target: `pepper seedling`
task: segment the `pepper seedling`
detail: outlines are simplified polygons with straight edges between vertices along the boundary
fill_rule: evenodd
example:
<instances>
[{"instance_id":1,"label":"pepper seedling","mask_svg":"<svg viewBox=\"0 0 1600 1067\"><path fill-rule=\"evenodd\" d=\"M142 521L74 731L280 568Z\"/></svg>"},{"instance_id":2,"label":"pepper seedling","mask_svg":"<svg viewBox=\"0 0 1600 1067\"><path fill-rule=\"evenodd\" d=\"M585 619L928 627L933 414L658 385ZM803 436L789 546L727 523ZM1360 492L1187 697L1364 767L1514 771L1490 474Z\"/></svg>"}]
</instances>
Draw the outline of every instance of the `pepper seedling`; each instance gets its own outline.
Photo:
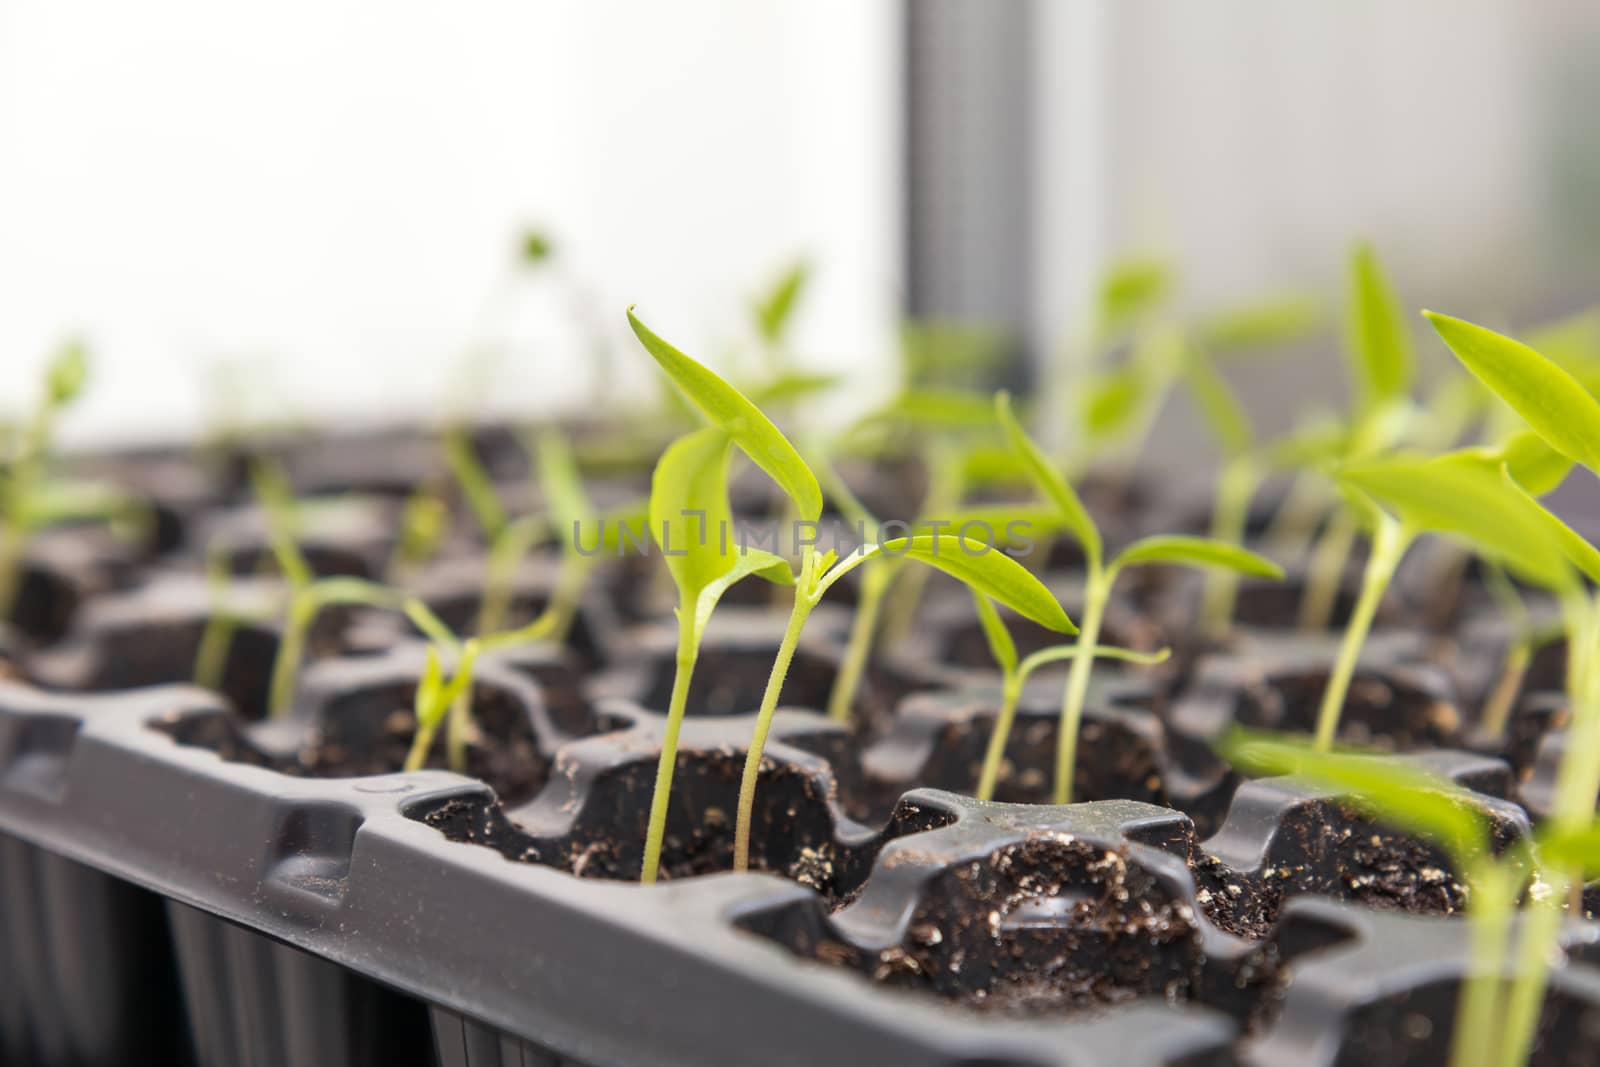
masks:
<instances>
[{"instance_id":1,"label":"pepper seedling","mask_svg":"<svg viewBox=\"0 0 1600 1067\"><path fill-rule=\"evenodd\" d=\"M755 792L766 742L788 670L809 615L834 582L877 554L902 555L939 569L1049 629L1069 633L1076 628L1045 586L1009 557L961 537L947 538L943 550L936 535L896 539L858 548L841 561L833 551L818 553L814 538L799 540L800 562L793 605L757 715L741 779L733 858L734 870L748 870L750 837ZM799 520L815 531L824 499L817 478L792 445L760 410L728 383L654 334L629 309L629 321L637 337L668 377L711 425L722 432L768 475L794 503Z\"/></svg>"},{"instance_id":2,"label":"pepper seedling","mask_svg":"<svg viewBox=\"0 0 1600 1067\"><path fill-rule=\"evenodd\" d=\"M1543 1001L1555 931L1530 950L1530 920L1560 910L1539 902L1557 897L1541 890L1577 871L1588 878L1600 873L1600 824L1589 811L1567 826L1548 821L1530 838L1514 840L1496 856L1484 798L1453 782L1391 756L1319 751L1300 740L1236 729L1219 740L1218 751L1237 771L1252 776L1294 776L1331 790L1385 824L1420 837L1440 847L1467 888L1466 903L1469 932L1469 966L1459 995L1451 1044L1450 1067L1517 1067L1527 1062ZM1519 938L1513 939L1512 921L1523 898L1532 911Z\"/></svg>"},{"instance_id":3,"label":"pepper seedling","mask_svg":"<svg viewBox=\"0 0 1600 1067\"><path fill-rule=\"evenodd\" d=\"M1101 533L1076 493L1013 416L1008 395L1003 392L996 396L996 414L1013 448L1042 496L1057 508L1063 527L1077 539L1085 554L1088 573L1084 596L1083 621L1077 645L1082 651L1073 660L1064 693L1059 725L1053 801L1061 805L1071 801L1077 737L1102 621L1117 577L1129 566L1161 564L1207 568L1220 567L1259 577L1281 579L1283 572L1275 563L1238 546L1200 537L1156 535L1135 541L1107 562Z\"/></svg>"},{"instance_id":4,"label":"pepper seedling","mask_svg":"<svg viewBox=\"0 0 1600 1067\"><path fill-rule=\"evenodd\" d=\"M1020 658L1010 633L991 601L975 591L973 597L988 647L1002 675L1001 705L993 725L975 795L980 800L992 800L1020 699L1027 682L1034 672L1045 666L1077 658L1088 650L1075 644L1066 644L1044 648ZM1095 646L1093 655L1100 658L1146 665L1160 664L1170 657L1170 648L1147 653L1110 646Z\"/></svg>"}]
</instances>

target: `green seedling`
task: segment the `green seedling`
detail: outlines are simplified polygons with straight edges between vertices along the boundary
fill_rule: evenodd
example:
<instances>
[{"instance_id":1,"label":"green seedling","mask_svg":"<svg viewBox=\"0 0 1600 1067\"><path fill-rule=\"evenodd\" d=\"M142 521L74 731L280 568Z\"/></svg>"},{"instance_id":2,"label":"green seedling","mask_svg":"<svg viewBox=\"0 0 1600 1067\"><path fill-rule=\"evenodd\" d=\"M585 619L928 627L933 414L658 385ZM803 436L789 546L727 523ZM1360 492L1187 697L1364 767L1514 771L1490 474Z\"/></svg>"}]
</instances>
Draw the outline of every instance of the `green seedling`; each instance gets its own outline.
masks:
<instances>
[{"instance_id":1,"label":"green seedling","mask_svg":"<svg viewBox=\"0 0 1600 1067\"><path fill-rule=\"evenodd\" d=\"M11 434L0 489L0 619L9 618L19 586L23 554L33 533L45 523L36 499L44 483L45 466L58 417L83 390L88 370L86 349L74 341L62 347L49 364L39 400L27 421Z\"/></svg>"},{"instance_id":2,"label":"green seedling","mask_svg":"<svg viewBox=\"0 0 1600 1067\"><path fill-rule=\"evenodd\" d=\"M1373 248L1362 241L1353 248L1349 259L1344 351L1354 394L1345 452L1337 458L1341 461L1359 460L1380 453L1398 442L1409 422L1410 394L1415 375L1413 346L1400 300ZM1299 620L1302 630L1327 630L1350 556L1362 526L1374 526L1374 517L1359 498L1340 498L1310 558ZM1373 555L1394 550L1394 531L1388 531L1386 544L1373 546ZM1379 522L1373 538L1386 533Z\"/></svg>"},{"instance_id":3,"label":"green seedling","mask_svg":"<svg viewBox=\"0 0 1600 1067\"><path fill-rule=\"evenodd\" d=\"M1334 790L1378 820L1429 841L1444 851L1468 890L1469 966L1458 1003L1450 1056L1451 1067L1517 1067L1527 1062L1542 1000L1555 929L1542 941L1536 926L1541 915L1560 913L1544 902L1556 898L1547 888L1572 873L1589 878L1600 872L1600 825L1589 811L1569 826L1547 823L1532 838L1515 841L1496 855L1483 798L1450 781L1391 757L1318 751L1301 741L1235 729L1218 744L1219 753L1236 769L1251 776L1292 775ZM1523 898L1529 910L1514 956L1511 949L1513 918Z\"/></svg>"},{"instance_id":4,"label":"green seedling","mask_svg":"<svg viewBox=\"0 0 1600 1067\"><path fill-rule=\"evenodd\" d=\"M793 605L760 706L741 780L733 859L735 871L748 869L750 833L756 787L765 745L786 675L809 615L830 587L851 570L879 554L905 556L941 570L1038 623L1058 632L1074 632L1073 624L1049 592L1034 577L1008 556L958 537L946 539L942 549L936 536L900 538L879 544L864 545L842 560L832 551L818 552L814 540L801 542ZM725 381L654 334L629 310L629 321L637 337L666 374L712 427L724 434L792 500L800 520L815 529L823 508L823 495L816 476L787 439L758 408ZM716 500L705 500L706 507L716 506Z\"/></svg>"},{"instance_id":5,"label":"green seedling","mask_svg":"<svg viewBox=\"0 0 1600 1067\"><path fill-rule=\"evenodd\" d=\"M1275 563L1240 547L1206 538L1179 536L1152 536L1133 542L1107 562L1101 533L1072 487L1025 432L1012 413L1008 396L1003 392L996 397L996 413L1015 452L1024 463L1039 493L1057 509L1062 527L1071 532L1084 550L1088 571L1078 655L1073 659L1064 694L1059 728L1054 790L1055 803L1064 804L1071 801L1077 737L1103 618L1117 577L1129 566L1157 564L1226 569L1266 578L1282 578L1282 571Z\"/></svg>"},{"instance_id":6,"label":"green seedling","mask_svg":"<svg viewBox=\"0 0 1600 1067\"><path fill-rule=\"evenodd\" d=\"M1002 674L1002 702L992 730L975 795L980 800L992 800L1020 698L1031 675L1042 667L1074 659L1088 651L1075 644L1046 647L1020 659L1010 633L991 601L975 591L973 597L988 646ZM1146 665L1155 665L1166 661L1170 655L1169 649L1148 653L1108 646L1098 646L1093 649L1094 657Z\"/></svg>"},{"instance_id":7,"label":"green seedling","mask_svg":"<svg viewBox=\"0 0 1600 1067\"><path fill-rule=\"evenodd\" d=\"M232 577L229 546L220 537L207 547L205 562L205 575L209 606L209 613L197 647L193 676L195 685L217 692L221 691L228 657L235 634L240 624L250 619L233 605L231 593Z\"/></svg>"},{"instance_id":8,"label":"green seedling","mask_svg":"<svg viewBox=\"0 0 1600 1067\"><path fill-rule=\"evenodd\" d=\"M733 441L728 434L714 427L693 432L669 446L658 463L653 477L650 504L650 531L658 542L679 595L677 614L679 635L673 683L648 824L641 881L654 882L658 874L681 725L687 709L687 699L703 633L720 598L736 582L753 574L779 584L793 584L789 563L763 550L734 551L722 544L732 517L727 496L728 469Z\"/></svg>"},{"instance_id":9,"label":"green seedling","mask_svg":"<svg viewBox=\"0 0 1600 1067\"><path fill-rule=\"evenodd\" d=\"M400 531L385 572L391 584L404 585L413 574L435 556L450 531L450 514L448 506L435 486L421 484L407 497L400 516Z\"/></svg>"},{"instance_id":10,"label":"green seedling","mask_svg":"<svg viewBox=\"0 0 1600 1067\"><path fill-rule=\"evenodd\" d=\"M1600 471L1600 402L1571 371L1526 345L1460 319L1424 312L1449 348L1473 375L1521 417L1546 445L1592 472ZM1600 615L1600 604L1573 588L1561 597L1568 638L1568 688L1573 717L1568 744L1557 775L1557 789L1550 822L1560 832L1576 833L1589 823L1600 786ZM1581 883L1573 871L1556 871L1548 880L1552 890L1534 909L1518 951L1518 977L1510 994L1506 1027L1508 1054L1520 1062L1531 1048L1544 996L1545 968L1560 924L1560 900ZM1590 581L1600 580L1594 547L1524 493L1531 513L1545 517L1547 534L1552 535L1565 555Z\"/></svg>"}]
</instances>

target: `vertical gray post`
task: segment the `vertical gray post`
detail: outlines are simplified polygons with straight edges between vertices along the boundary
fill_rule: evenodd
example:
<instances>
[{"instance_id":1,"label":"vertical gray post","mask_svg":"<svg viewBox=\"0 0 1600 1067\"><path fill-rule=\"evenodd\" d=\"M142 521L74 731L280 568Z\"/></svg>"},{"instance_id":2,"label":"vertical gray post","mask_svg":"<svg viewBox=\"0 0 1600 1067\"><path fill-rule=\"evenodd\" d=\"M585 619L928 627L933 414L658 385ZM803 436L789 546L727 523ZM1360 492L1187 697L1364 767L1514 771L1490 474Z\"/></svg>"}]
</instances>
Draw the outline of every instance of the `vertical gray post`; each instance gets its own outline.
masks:
<instances>
[{"instance_id":1,"label":"vertical gray post","mask_svg":"<svg viewBox=\"0 0 1600 1067\"><path fill-rule=\"evenodd\" d=\"M971 319L1006 329L1025 350L1034 324L1033 72L1035 0L904 0L905 50L905 267L907 311L911 316Z\"/></svg>"}]
</instances>

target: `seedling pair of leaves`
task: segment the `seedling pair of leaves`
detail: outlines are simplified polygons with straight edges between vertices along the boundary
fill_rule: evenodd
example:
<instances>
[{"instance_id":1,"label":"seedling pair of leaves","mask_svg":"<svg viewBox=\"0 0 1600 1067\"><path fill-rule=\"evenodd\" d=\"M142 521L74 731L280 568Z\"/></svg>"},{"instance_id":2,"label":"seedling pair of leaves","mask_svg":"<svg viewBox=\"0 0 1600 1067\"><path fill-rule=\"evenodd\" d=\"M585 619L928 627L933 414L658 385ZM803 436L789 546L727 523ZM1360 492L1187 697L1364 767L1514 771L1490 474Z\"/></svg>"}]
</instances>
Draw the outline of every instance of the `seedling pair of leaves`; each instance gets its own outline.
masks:
<instances>
[{"instance_id":1,"label":"seedling pair of leaves","mask_svg":"<svg viewBox=\"0 0 1600 1067\"><path fill-rule=\"evenodd\" d=\"M792 608L757 715L741 780L733 858L735 870L747 869L754 798L766 741L788 669L809 615L834 582L877 555L900 555L943 571L1048 628L1071 633L1074 625L1051 595L1032 575L1005 554L953 538L911 537L863 546L843 559L803 543L797 573L781 558L724 540L731 525L726 493L727 461L735 446L783 490L801 523L818 523L824 499L817 477L786 438L758 408L732 386L649 330L629 309L629 321L640 342L709 426L676 442L660 460L652 486L651 523L679 592L680 649L640 878L648 883L657 876L679 728L686 710L690 679L703 630L719 597L731 583L752 574L795 587Z\"/></svg>"},{"instance_id":2,"label":"seedling pair of leaves","mask_svg":"<svg viewBox=\"0 0 1600 1067\"><path fill-rule=\"evenodd\" d=\"M88 376L87 351L81 343L73 342L64 345L48 364L38 403L24 423L13 429L2 439L4 463L0 468L0 621L9 618L20 584L23 556L33 536L42 529L64 523L103 519L136 540L147 536L152 522L148 509L119 491L96 483L58 480L48 476L49 455L58 417L83 392Z\"/></svg>"},{"instance_id":3,"label":"seedling pair of leaves","mask_svg":"<svg viewBox=\"0 0 1600 1067\"><path fill-rule=\"evenodd\" d=\"M1088 570L1081 629L1065 688L1059 725L1054 785L1054 801L1062 805L1071 801L1077 739L1093 661L1099 653L1099 633L1116 580L1127 567L1158 564L1223 569L1265 578L1282 578L1282 571L1275 563L1236 545L1207 538L1160 534L1135 541L1108 559L1102 535L1072 486L1027 434L1012 413L1008 396L1002 392L996 399L996 414L1015 453L1024 465L1041 497L1055 508L1062 527L1074 536L1083 549Z\"/></svg>"},{"instance_id":4,"label":"seedling pair of leaves","mask_svg":"<svg viewBox=\"0 0 1600 1067\"><path fill-rule=\"evenodd\" d=\"M1450 1061L1453 1067L1516 1067L1527 1062L1540 1014L1555 928L1539 929L1560 908L1540 903L1560 899L1555 887L1571 877L1590 878L1600 875L1600 825L1590 812L1569 823L1549 821L1530 839L1518 839L1495 855L1491 823L1480 795L1395 757L1319 750L1299 740L1236 729L1220 741L1218 751L1235 769L1249 776L1295 776L1336 792L1379 821L1433 843L1448 856L1456 875L1466 883L1470 947L1469 968L1459 996ZM1511 951L1513 919L1522 898L1530 902L1514 960Z\"/></svg>"}]
</instances>

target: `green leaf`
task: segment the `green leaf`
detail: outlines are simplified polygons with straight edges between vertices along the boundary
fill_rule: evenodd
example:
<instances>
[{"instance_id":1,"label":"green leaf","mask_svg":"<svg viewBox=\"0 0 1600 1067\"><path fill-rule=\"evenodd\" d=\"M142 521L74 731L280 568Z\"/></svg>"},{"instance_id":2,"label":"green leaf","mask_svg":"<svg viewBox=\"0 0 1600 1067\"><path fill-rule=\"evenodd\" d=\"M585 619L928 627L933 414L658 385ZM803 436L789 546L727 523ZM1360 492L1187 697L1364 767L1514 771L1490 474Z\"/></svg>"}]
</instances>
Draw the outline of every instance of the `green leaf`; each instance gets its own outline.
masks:
<instances>
[{"instance_id":1,"label":"green leaf","mask_svg":"<svg viewBox=\"0 0 1600 1067\"><path fill-rule=\"evenodd\" d=\"M755 576L777 585L793 586L795 579L788 561L774 554L758 549L740 548L732 560L731 568L708 583L696 597L693 623L697 637L704 629L717 603L729 587L746 577Z\"/></svg>"},{"instance_id":2,"label":"green leaf","mask_svg":"<svg viewBox=\"0 0 1600 1067\"><path fill-rule=\"evenodd\" d=\"M800 520L817 521L822 509L822 494L815 476L785 436L754 404L721 378L654 334L628 309L629 322L641 342L689 401L715 426L726 434L794 501Z\"/></svg>"},{"instance_id":3,"label":"green leaf","mask_svg":"<svg viewBox=\"0 0 1600 1067\"><path fill-rule=\"evenodd\" d=\"M1537 850L1543 864L1554 869L1573 871L1581 871L1586 881L1600 876L1600 823L1593 823L1578 829L1564 830L1549 822L1541 829L1537 838Z\"/></svg>"},{"instance_id":4,"label":"green leaf","mask_svg":"<svg viewBox=\"0 0 1600 1067\"><path fill-rule=\"evenodd\" d=\"M1350 798L1386 824L1426 838L1447 851L1462 874L1470 861L1486 853L1490 842L1488 817L1482 806L1482 798L1449 780L1396 758L1358 754L1318 752L1305 742L1235 728L1218 741L1217 750L1235 769L1252 776L1295 776Z\"/></svg>"},{"instance_id":5,"label":"green leaf","mask_svg":"<svg viewBox=\"0 0 1600 1067\"><path fill-rule=\"evenodd\" d=\"M1010 678L1018 669L1018 655L1015 643L992 603L988 598L974 590L972 595L983 632L992 656L1005 677Z\"/></svg>"},{"instance_id":6,"label":"green leaf","mask_svg":"<svg viewBox=\"0 0 1600 1067\"><path fill-rule=\"evenodd\" d=\"M1173 271L1167 261L1151 256L1130 256L1111 263L1100 281L1096 317L1098 337L1102 343L1115 337L1134 327L1161 309L1175 288Z\"/></svg>"},{"instance_id":7,"label":"green leaf","mask_svg":"<svg viewBox=\"0 0 1600 1067\"><path fill-rule=\"evenodd\" d=\"M1510 477L1509 473L1502 472L1501 477L1510 491L1521 499L1527 509L1543 526L1545 531L1553 537L1568 561L1592 581L1600 584L1600 551L1584 537L1574 530Z\"/></svg>"},{"instance_id":8,"label":"green leaf","mask_svg":"<svg viewBox=\"0 0 1600 1067\"><path fill-rule=\"evenodd\" d=\"M1361 241L1352 250L1349 267L1348 346L1362 411L1369 411L1408 394L1414 375L1412 344L1402 305L1372 247Z\"/></svg>"},{"instance_id":9,"label":"green leaf","mask_svg":"<svg viewBox=\"0 0 1600 1067\"><path fill-rule=\"evenodd\" d=\"M446 463L461 490L469 509L486 539L493 540L506 525L508 518L492 479L485 468L466 430L458 425L445 430L442 436L443 451Z\"/></svg>"},{"instance_id":10,"label":"green leaf","mask_svg":"<svg viewBox=\"0 0 1600 1067\"><path fill-rule=\"evenodd\" d=\"M681 603L692 610L702 590L733 568L739 556L721 543L723 535L731 526L731 511L727 497L727 480L732 441L728 435L713 426L679 438L666 449L654 470L649 510L651 536L656 539L680 595Z\"/></svg>"},{"instance_id":11,"label":"green leaf","mask_svg":"<svg viewBox=\"0 0 1600 1067\"><path fill-rule=\"evenodd\" d=\"M648 527L650 523L649 502L645 500L634 500L609 510L600 516L604 528L599 540L600 548L607 553L618 553L624 545L643 547L649 539ZM627 530L628 536L624 539L623 532Z\"/></svg>"},{"instance_id":12,"label":"green leaf","mask_svg":"<svg viewBox=\"0 0 1600 1067\"><path fill-rule=\"evenodd\" d=\"M1502 463L1513 480L1534 496L1544 496L1558 487L1566 478L1574 465L1572 459L1550 447L1541 436L1530 430L1511 435L1496 448L1487 450L1487 458L1497 469Z\"/></svg>"},{"instance_id":13,"label":"green leaf","mask_svg":"<svg viewBox=\"0 0 1600 1067\"><path fill-rule=\"evenodd\" d=\"M926 519L917 520L915 534L934 521L942 522L943 536L958 535L975 524L997 545L1014 545L1053 535L1066 528L1066 521L1059 508L1053 503L1011 504L969 505ZM967 535L968 540L979 540L974 531Z\"/></svg>"},{"instance_id":14,"label":"green leaf","mask_svg":"<svg viewBox=\"0 0 1600 1067\"><path fill-rule=\"evenodd\" d=\"M1335 472L1339 482L1368 496L1414 530L1447 535L1463 541L1477 551L1504 564L1539 586L1554 589L1570 588L1575 579L1561 546L1546 523L1527 506L1528 499L1511 492L1512 483L1470 450L1435 458L1393 457L1353 462Z\"/></svg>"},{"instance_id":15,"label":"green leaf","mask_svg":"<svg viewBox=\"0 0 1600 1067\"><path fill-rule=\"evenodd\" d=\"M1014 451L1024 463L1035 486L1059 511L1063 521L1083 547L1091 572L1099 570L1103 556L1103 543L1098 529L1076 493L1054 465L1028 436L1012 412L1009 394L1001 390L995 397L995 412Z\"/></svg>"},{"instance_id":16,"label":"green leaf","mask_svg":"<svg viewBox=\"0 0 1600 1067\"><path fill-rule=\"evenodd\" d=\"M81 341L73 340L63 345L49 363L46 373L46 388L49 404L53 407L62 407L74 400L82 391L88 379L88 359L87 348Z\"/></svg>"},{"instance_id":17,"label":"green leaf","mask_svg":"<svg viewBox=\"0 0 1600 1067\"><path fill-rule=\"evenodd\" d=\"M776 344L782 339L800 295L808 279L809 269L805 261L797 261L784 271L769 291L755 302L754 310L757 327L762 339L770 345Z\"/></svg>"},{"instance_id":18,"label":"green leaf","mask_svg":"<svg viewBox=\"0 0 1600 1067\"><path fill-rule=\"evenodd\" d=\"M914 560L949 574L973 590L1054 631L1073 634L1077 629L1050 591L1030 572L1002 552L977 542L946 535L891 539L885 542L863 546L829 571L818 584L814 595L818 598L836 581L851 569L875 557Z\"/></svg>"},{"instance_id":19,"label":"green leaf","mask_svg":"<svg viewBox=\"0 0 1600 1067\"><path fill-rule=\"evenodd\" d=\"M1192 351L1185 363L1184 375L1191 395L1210 428L1225 456L1238 456L1252 447L1252 432L1247 415L1230 386L1203 351Z\"/></svg>"},{"instance_id":20,"label":"green leaf","mask_svg":"<svg viewBox=\"0 0 1600 1067\"><path fill-rule=\"evenodd\" d=\"M541 431L537 438L535 453L538 475L538 485L558 536L571 552L580 526L596 517L594 508L583 486L582 477L565 434L552 426Z\"/></svg>"},{"instance_id":21,"label":"green leaf","mask_svg":"<svg viewBox=\"0 0 1600 1067\"><path fill-rule=\"evenodd\" d=\"M1161 535L1144 538L1134 542L1120 552L1113 563L1114 569L1139 564L1173 564L1202 568L1225 569L1252 576L1281 580L1284 572L1276 563L1244 548L1215 539L1181 535Z\"/></svg>"},{"instance_id":22,"label":"green leaf","mask_svg":"<svg viewBox=\"0 0 1600 1067\"><path fill-rule=\"evenodd\" d=\"M903 422L919 427L939 430L992 429L992 405L987 395L959 390L925 388L905 390L879 409L862 418L860 424L875 422Z\"/></svg>"},{"instance_id":23,"label":"green leaf","mask_svg":"<svg viewBox=\"0 0 1600 1067\"><path fill-rule=\"evenodd\" d=\"M1085 431L1089 440L1093 442L1103 441L1114 437L1130 425L1133 417L1142 407L1146 395L1145 380L1138 367L1128 364L1097 375L1088 385L1083 402L1083 415Z\"/></svg>"},{"instance_id":24,"label":"green leaf","mask_svg":"<svg viewBox=\"0 0 1600 1067\"><path fill-rule=\"evenodd\" d=\"M1465 367L1512 408L1554 448L1595 472L1600 472L1600 404L1570 373L1528 346L1477 325L1424 310L1424 314Z\"/></svg>"},{"instance_id":25,"label":"green leaf","mask_svg":"<svg viewBox=\"0 0 1600 1067\"><path fill-rule=\"evenodd\" d=\"M519 257L522 263L529 266L542 264L552 256L552 244L547 234L537 230L527 230L522 233L519 239L518 248Z\"/></svg>"},{"instance_id":26,"label":"green leaf","mask_svg":"<svg viewBox=\"0 0 1600 1067\"><path fill-rule=\"evenodd\" d=\"M443 687L442 669L439 652L436 646L430 644L427 649L425 667L414 694L414 715L419 729L436 724L443 716L449 704L441 699Z\"/></svg>"},{"instance_id":27,"label":"green leaf","mask_svg":"<svg viewBox=\"0 0 1600 1067\"><path fill-rule=\"evenodd\" d=\"M787 403L814 395L832 391L846 380L843 375L806 372L787 372L749 389L746 395L757 406Z\"/></svg>"},{"instance_id":28,"label":"green leaf","mask_svg":"<svg viewBox=\"0 0 1600 1067\"><path fill-rule=\"evenodd\" d=\"M1227 309L1202 321L1197 330L1197 339L1202 348L1223 355L1270 349L1290 344L1317 330L1322 324L1322 309L1316 298L1305 293L1285 293L1236 308Z\"/></svg>"}]
</instances>

